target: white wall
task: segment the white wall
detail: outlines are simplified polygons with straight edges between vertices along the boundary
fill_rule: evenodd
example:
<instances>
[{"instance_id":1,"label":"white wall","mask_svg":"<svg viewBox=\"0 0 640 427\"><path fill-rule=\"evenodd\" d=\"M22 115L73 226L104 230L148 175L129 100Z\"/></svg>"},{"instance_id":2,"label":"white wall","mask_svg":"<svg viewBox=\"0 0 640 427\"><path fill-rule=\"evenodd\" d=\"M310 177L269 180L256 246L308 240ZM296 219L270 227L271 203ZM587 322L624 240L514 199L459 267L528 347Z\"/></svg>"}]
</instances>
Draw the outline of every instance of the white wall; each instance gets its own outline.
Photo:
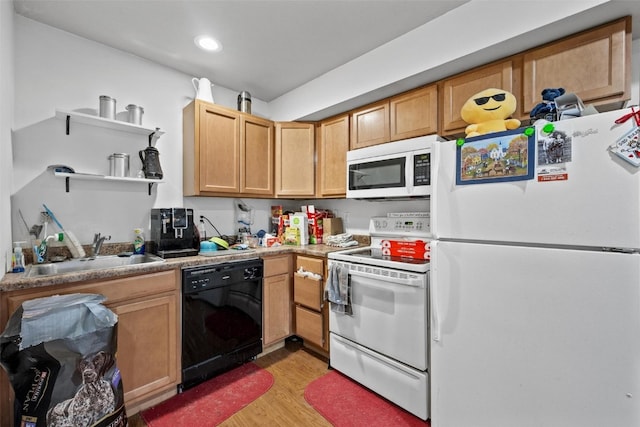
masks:
<instances>
[{"instance_id":1,"label":"white wall","mask_svg":"<svg viewBox=\"0 0 640 427\"><path fill-rule=\"evenodd\" d=\"M1 267L10 263L10 257L6 257L11 248L11 227L10 198L12 182L12 163L11 126L14 112L13 67L13 37L14 19L13 6L11 2L0 2L0 154L0 279L2 278L6 269Z\"/></svg>"}]
</instances>

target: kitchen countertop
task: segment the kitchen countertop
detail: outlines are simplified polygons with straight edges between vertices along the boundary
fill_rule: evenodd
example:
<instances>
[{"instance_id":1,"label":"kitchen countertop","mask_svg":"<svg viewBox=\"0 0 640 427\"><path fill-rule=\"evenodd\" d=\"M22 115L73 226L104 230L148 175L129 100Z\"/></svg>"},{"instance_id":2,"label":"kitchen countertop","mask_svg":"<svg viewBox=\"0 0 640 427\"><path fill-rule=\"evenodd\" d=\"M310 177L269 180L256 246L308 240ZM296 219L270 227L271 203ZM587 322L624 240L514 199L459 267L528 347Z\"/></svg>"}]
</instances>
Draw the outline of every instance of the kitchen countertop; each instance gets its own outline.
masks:
<instances>
[{"instance_id":1,"label":"kitchen countertop","mask_svg":"<svg viewBox=\"0 0 640 427\"><path fill-rule=\"evenodd\" d=\"M201 255L188 257L170 258L161 263L140 264L93 270L72 272L48 276L32 277L27 277L26 273L6 273L0 282L0 292L5 292L79 282L99 280L131 275L143 274L208 264L216 264L231 261L284 254L297 254L324 257L331 252L348 249L321 244L319 245L291 246L280 246L268 248L258 248L244 251L240 250L229 250L227 254L210 257ZM360 247L366 245L360 243Z\"/></svg>"}]
</instances>

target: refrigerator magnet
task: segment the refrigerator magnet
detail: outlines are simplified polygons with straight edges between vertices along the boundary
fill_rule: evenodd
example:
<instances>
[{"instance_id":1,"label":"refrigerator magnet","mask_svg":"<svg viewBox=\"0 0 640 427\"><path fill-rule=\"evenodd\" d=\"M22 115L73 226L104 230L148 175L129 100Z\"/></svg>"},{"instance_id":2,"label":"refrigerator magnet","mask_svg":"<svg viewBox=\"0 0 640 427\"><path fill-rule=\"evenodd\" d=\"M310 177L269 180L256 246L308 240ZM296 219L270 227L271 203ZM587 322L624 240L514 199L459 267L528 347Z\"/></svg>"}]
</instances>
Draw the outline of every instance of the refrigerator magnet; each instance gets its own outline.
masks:
<instances>
[{"instance_id":1,"label":"refrigerator magnet","mask_svg":"<svg viewBox=\"0 0 640 427\"><path fill-rule=\"evenodd\" d=\"M478 184L513 181L528 180L532 179L534 174L536 133L525 133L523 128L486 134L471 138L467 138L464 145L456 147L456 185Z\"/></svg>"}]
</instances>

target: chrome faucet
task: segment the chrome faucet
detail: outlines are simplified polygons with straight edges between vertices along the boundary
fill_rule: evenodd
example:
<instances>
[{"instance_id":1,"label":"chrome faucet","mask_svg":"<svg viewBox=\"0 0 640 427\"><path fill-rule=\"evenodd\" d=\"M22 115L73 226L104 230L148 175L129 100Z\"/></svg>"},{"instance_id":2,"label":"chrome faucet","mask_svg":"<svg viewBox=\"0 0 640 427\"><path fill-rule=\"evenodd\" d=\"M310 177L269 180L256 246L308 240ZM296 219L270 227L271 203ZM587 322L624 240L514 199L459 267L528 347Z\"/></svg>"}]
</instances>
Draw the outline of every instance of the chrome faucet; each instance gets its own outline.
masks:
<instances>
[{"instance_id":1,"label":"chrome faucet","mask_svg":"<svg viewBox=\"0 0 640 427\"><path fill-rule=\"evenodd\" d=\"M100 252L102 245L103 244L105 240L110 240L111 236L110 235L106 237L101 235L100 233L96 233L94 236L93 244L92 249L92 254L91 258L94 258L98 256Z\"/></svg>"}]
</instances>

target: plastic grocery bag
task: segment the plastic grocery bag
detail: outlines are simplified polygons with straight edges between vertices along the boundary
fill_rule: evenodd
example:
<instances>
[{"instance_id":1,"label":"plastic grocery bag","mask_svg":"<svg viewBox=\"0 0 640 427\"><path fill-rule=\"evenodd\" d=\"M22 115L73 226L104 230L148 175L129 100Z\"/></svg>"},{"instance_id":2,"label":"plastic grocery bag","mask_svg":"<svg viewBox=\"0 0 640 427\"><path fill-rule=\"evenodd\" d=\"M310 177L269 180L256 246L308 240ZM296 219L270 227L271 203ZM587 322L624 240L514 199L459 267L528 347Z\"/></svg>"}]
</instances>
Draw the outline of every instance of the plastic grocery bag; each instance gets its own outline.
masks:
<instances>
[{"instance_id":1,"label":"plastic grocery bag","mask_svg":"<svg viewBox=\"0 0 640 427\"><path fill-rule=\"evenodd\" d=\"M68 427L101 426L118 427L127 425L122 382L115 358L117 346L117 315L103 305L104 296L92 294L71 294L54 296L26 301L13 313L0 339L0 363L6 371L15 393L14 422L15 427Z\"/></svg>"}]
</instances>

